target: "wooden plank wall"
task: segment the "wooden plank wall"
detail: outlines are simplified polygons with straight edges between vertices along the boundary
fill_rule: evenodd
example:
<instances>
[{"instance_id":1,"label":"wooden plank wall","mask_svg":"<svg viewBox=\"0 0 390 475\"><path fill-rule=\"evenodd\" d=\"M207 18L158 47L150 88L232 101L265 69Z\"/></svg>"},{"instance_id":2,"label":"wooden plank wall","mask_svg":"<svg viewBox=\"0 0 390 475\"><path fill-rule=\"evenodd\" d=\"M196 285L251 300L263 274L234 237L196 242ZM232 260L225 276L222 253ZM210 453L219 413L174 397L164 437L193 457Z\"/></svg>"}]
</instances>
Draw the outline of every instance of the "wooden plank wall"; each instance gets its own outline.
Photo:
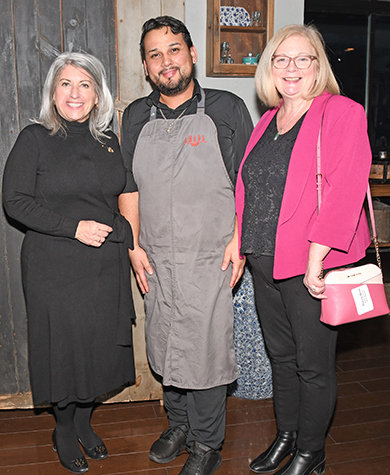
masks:
<instances>
[{"instance_id":1,"label":"wooden plank wall","mask_svg":"<svg viewBox=\"0 0 390 475\"><path fill-rule=\"evenodd\" d=\"M108 74L108 83L115 99L117 95L117 68L116 45L115 0L0 0L0 108L0 169L1 175L8 154L19 132L39 113L42 85L52 61L59 52L82 49L95 55L102 61ZM5 216L1 207L0 214L0 408L9 406L10 398L29 394L29 384L27 362L26 316L20 277L19 255L23 232L15 223L11 223Z\"/></svg>"},{"instance_id":2,"label":"wooden plank wall","mask_svg":"<svg viewBox=\"0 0 390 475\"><path fill-rule=\"evenodd\" d=\"M184 0L130 0L117 0L117 28L118 48L119 88L119 98L122 103L126 104L142 96L148 95L151 91L150 85L145 79L139 48L139 42L143 23L150 18L162 15L169 15L175 17L184 21Z\"/></svg>"}]
</instances>

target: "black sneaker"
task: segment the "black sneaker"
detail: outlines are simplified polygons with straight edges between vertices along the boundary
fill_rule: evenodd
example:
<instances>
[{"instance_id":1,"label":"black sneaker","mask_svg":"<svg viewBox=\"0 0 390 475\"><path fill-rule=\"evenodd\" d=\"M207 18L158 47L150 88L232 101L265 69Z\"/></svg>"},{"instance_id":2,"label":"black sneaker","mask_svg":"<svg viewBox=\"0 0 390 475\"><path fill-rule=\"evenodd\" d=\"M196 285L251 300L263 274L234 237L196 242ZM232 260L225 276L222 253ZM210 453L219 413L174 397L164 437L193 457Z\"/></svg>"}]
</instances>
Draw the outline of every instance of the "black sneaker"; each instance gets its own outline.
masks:
<instances>
[{"instance_id":1,"label":"black sneaker","mask_svg":"<svg viewBox=\"0 0 390 475\"><path fill-rule=\"evenodd\" d=\"M222 462L222 457L219 451L214 450L207 446L203 444L198 442L194 442L191 451L190 455L182 469L179 475L210 475L219 468Z\"/></svg>"},{"instance_id":2,"label":"black sneaker","mask_svg":"<svg viewBox=\"0 0 390 475\"><path fill-rule=\"evenodd\" d=\"M186 439L188 430L186 426L183 425L170 428L164 431L156 441L152 445L149 454L149 458L156 463L167 463L172 461L176 458L183 452L186 450Z\"/></svg>"}]
</instances>

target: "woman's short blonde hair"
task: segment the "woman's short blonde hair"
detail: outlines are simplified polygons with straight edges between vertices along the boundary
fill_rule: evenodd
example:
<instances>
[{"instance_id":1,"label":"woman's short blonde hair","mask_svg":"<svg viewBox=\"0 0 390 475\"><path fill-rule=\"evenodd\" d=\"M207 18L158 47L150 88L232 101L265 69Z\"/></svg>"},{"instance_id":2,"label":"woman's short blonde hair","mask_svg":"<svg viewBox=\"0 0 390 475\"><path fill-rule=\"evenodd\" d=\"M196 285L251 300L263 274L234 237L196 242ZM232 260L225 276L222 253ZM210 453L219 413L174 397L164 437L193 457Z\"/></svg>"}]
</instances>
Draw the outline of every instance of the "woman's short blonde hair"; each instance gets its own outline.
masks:
<instances>
[{"instance_id":1,"label":"woman's short blonde hair","mask_svg":"<svg viewBox=\"0 0 390 475\"><path fill-rule=\"evenodd\" d=\"M272 72L272 58L275 52L281 43L288 38L295 35L304 37L315 50L316 61L318 69L318 76L306 99L310 100L322 94L324 90L332 94L340 94L340 90L325 51L325 44L322 36L315 26L311 25L301 25L293 24L285 27L278 31L268 43L259 61L255 76L255 83L257 92L260 99L263 103L269 107L276 107L280 105L281 96L275 85Z\"/></svg>"}]
</instances>

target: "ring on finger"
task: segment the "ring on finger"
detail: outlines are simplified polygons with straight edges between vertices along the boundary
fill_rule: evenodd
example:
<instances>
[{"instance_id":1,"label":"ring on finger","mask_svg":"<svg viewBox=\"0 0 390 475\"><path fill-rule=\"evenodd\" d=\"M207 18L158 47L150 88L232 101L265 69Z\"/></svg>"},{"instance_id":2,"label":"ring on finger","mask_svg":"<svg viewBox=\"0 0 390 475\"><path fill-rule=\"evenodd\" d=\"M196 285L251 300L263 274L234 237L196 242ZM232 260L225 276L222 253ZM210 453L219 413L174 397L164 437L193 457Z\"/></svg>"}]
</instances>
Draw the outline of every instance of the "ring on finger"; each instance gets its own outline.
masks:
<instances>
[{"instance_id":1,"label":"ring on finger","mask_svg":"<svg viewBox=\"0 0 390 475\"><path fill-rule=\"evenodd\" d=\"M311 290L313 293L316 293L316 288L314 285Z\"/></svg>"}]
</instances>

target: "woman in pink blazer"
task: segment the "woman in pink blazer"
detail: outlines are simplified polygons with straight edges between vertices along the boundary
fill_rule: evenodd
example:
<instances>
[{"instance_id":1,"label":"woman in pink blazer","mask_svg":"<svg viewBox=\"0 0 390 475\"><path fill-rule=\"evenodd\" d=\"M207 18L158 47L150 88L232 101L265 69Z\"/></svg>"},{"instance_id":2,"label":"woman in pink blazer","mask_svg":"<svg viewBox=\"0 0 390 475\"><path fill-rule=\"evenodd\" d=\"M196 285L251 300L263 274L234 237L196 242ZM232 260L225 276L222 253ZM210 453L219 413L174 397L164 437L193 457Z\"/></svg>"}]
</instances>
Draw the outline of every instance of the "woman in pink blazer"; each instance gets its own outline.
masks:
<instances>
[{"instance_id":1,"label":"woman in pink blazer","mask_svg":"<svg viewBox=\"0 0 390 475\"><path fill-rule=\"evenodd\" d=\"M279 31L268 44L259 62L255 79L258 96L270 109L262 116L251 137L238 176L236 188L236 202L241 254L246 255L254 277L255 297L264 337L273 370L274 404L278 431L274 443L251 463L250 467L256 474L276 470L287 455L293 455L275 475L298 475L323 474L325 464L325 437L334 409L337 391L335 368L336 331L320 322L321 302L325 288L320 270L348 265L362 259L371 240L363 207L371 162L371 153L367 133L366 115L362 106L339 94L339 89L325 52L322 36L313 26L291 25ZM316 169L316 147L321 123L321 152L323 184L321 213L317 214Z\"/></svg>"}]
</instances>

